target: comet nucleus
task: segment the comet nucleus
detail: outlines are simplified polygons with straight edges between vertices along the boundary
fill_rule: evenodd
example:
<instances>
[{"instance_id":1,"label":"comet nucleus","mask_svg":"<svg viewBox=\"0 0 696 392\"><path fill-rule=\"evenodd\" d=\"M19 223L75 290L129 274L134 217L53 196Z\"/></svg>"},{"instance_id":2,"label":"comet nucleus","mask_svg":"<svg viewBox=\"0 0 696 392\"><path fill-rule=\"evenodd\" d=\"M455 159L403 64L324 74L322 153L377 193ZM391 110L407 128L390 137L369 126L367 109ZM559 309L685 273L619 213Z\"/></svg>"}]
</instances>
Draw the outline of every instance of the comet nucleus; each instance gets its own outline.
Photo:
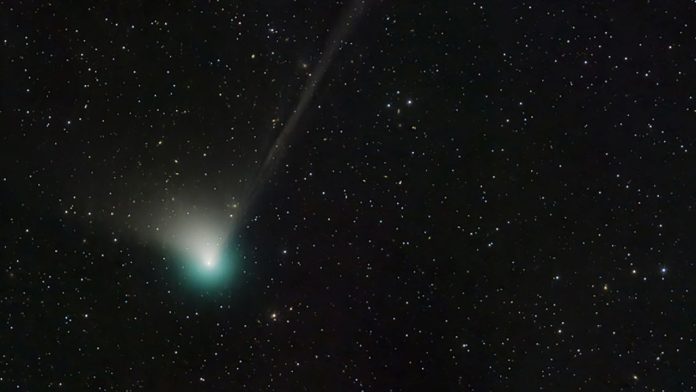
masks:
<instances>
[{"instance_id":1,"label":"comet nucleus","mask_svg":"<svg viewBox=\"0 0 696 392\"><path fill-rule=\"evenodd\" d=\"M198 286L213 288L222 286L229 281L233 274L235 259L235 253L229 239L231 230L223 222L219 222L213 219L199 216L195 217L189 214L173 223L165 235L165 246L179 262L178 266L183 273L186 280Z\"/></svg>"}]
</instances>

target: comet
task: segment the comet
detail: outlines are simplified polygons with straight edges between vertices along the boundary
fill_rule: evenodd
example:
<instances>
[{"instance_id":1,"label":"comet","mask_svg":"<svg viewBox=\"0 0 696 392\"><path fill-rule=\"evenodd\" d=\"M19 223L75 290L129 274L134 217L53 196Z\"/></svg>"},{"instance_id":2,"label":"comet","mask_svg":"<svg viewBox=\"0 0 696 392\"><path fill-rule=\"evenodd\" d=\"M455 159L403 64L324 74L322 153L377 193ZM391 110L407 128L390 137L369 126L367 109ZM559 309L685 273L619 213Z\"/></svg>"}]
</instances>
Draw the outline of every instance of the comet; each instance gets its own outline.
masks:
<instances>
[{"instance_id":1,"label":"comet","mask_svg":"<svg viewBox=\"0 0 696 392\"><path fill-rule=\"evenodd\" d=\"M294 110L274 141L265 158L248 192L247 201L253 201L257 194L273 174L285 155L292 139L297 131L299 122L308 108L317 89L321 84L333 60L353 28L365 11L366 5L366 0L355 0L343 10L338 22L326 41L323 53L305 85L299 100Z\"/></svg>"}]
</instances>

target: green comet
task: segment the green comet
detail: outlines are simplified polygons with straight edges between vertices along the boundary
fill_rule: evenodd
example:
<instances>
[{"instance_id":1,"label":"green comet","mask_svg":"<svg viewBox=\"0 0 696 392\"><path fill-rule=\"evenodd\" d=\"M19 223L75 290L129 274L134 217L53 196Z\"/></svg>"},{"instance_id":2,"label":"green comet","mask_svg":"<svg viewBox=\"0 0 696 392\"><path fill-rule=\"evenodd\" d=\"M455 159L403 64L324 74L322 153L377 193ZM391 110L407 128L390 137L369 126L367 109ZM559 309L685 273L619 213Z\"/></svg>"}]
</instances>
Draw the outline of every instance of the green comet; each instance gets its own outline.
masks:
<instances>
[{"instance_id":1,"label":"green comet","mask_svg":"<svg viewBox=\"0 0 696 392\"><path fill-rule=\"evenodd\" d=\"M218 248L213 248L197 254L186 254L181 265L181 269L184 274L184 278L194 285L203 288L221 288L229 284L233 277L236 263L236 254L228 243L223 246Z\"/></svg>"},{"instance_id":2,"label":"green comet","mask_svg":"<svg viewBox=\"0 0 696 392\"><path fill-rule=\"evenodd\" d=\"M231 231L229 225L206 217L197 217L187 216L169 227L165 241L165 246L178 262L178 269L182 274L182 279L195 288L206 290L223 289L232 281L238 261L238 250L231 242Z\"/></svg>"}]
</instances>

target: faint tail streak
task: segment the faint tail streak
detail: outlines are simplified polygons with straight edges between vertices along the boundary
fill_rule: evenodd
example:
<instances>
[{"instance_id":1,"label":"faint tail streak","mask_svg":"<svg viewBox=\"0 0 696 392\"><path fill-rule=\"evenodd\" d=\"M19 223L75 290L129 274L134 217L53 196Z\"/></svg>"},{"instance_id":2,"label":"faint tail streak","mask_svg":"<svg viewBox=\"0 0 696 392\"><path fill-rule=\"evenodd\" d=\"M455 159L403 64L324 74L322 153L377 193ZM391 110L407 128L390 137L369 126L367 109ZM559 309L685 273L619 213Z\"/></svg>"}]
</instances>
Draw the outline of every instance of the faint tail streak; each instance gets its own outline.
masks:
<instances>
[{"instance_id":1,"label":"faint tail streak","mask_svg":"<svg viewBox=\"0 0 696 392\"><path fill-rule=\"evenodd\" d=\"M355 0L343 11L338 24L331 33L325 45L324 52L304 88L303 92L295 109L285 125L275 140L266 157L248 193L247 203L251 202L263 185L272 175L275 169L282 159L289 141L301 117L311 101L316 90L326 73L336 53L340 48L342 43L364 11L366 0Z\"/></svg>"}]
</instances>

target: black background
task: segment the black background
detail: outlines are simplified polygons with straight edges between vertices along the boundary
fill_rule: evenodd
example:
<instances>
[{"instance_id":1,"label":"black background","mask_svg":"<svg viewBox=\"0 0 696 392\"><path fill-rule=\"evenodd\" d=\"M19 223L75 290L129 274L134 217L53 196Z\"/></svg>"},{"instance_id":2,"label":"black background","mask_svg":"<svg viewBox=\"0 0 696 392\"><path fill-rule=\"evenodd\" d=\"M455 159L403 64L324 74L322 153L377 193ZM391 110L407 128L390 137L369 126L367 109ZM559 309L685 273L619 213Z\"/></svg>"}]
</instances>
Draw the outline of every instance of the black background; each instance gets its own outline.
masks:
<instances>
[{"instance_id":1,"label":"black background","mask_svg":"<svg viewBox=\"0 0 696 392\"><path fill-rule=\"evenodd\" d=\"M161 249L137 238L171 198L184 194L192 204L222 211L252 183L274 139L293 110L347 2L281 0L229 2L1 2L0 130L0 390L472 390L691 390L694 386L694 212L695 134L693 1L467 2L368 1L302 118L284 160L255 199L241 206L245 214L233 241L239 252L239 272L225 290L193 290L175 274Z\"/></svg>"}]
</instances>

